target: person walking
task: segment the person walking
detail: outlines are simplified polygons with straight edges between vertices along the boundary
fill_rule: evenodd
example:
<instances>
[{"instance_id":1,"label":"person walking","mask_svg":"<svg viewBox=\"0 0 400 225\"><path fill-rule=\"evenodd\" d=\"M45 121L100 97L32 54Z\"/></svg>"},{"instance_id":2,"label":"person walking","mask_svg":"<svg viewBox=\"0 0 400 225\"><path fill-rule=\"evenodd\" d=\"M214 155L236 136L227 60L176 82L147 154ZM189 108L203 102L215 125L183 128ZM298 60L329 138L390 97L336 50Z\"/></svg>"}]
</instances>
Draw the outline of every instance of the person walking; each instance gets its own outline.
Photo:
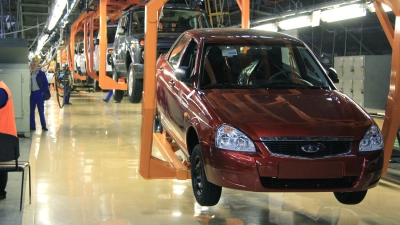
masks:
<instances>
[{"instance_id":1,"label":"person walking","mask_svg":"<svg viewBox=\"0 0 400 225\"><path fill-rule=\"evenodd\" d=\"M35 115L35 111L36 107L38 108L42 130L48 131L44 114L44 96L48 89L48 82L45 73L38 68L38 62L35 60L30 61L31 82L31 86L30 105L30 131L36 130Z\"/></svg>"},{"instance_id":2,"label":"person walking","mask_svg":"<svg viewBox=\"0 0 400 225\"><path fill-rule=\"evenodd\" d=\"M103 99L103 101L108 103L111 97L112 97L113 91L114 90L109 90L109 91L105 99ZM115 103L120 103L120 101L115 101Z\"/></svg>"},{"instance_id":3,"label":"person walking","mask_svg":"<svg viewBox=\"0 0 400 225\"><path fill-rule=\"evenodd\" d=\"M17 137L17 132L15 119L13 102L11 93L9 89L6 85L1 79L0 82L0 134L5 134L12 135L16 137ZM5 189L7 184L8 178L8 172L0 172L0 200L5 199L6 197L6 193Z\"/></svg>"},{"instance_id":4,"label":"person walking","mask_svg":"<svg viewBox=\"0 0 400 225\"><path fill-rule=\"evenodd\" d=\"M110 99L113 93L113 90L109 90L107 95L105 99L103 99L104 102L108 102Z\"/></svg>"}]
</instances>

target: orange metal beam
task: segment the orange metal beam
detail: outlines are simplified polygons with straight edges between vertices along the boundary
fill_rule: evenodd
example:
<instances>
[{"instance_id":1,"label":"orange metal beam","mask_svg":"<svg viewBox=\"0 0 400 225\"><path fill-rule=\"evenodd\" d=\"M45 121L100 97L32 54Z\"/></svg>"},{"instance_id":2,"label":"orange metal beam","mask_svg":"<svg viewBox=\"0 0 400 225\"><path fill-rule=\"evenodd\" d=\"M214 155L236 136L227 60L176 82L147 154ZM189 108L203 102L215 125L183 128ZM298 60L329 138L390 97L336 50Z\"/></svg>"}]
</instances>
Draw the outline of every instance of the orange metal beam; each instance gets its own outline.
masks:
<instances>
[{"instance_id":1,"label":"orange metal beam","mask_svg":"<svg viewBox=\"0 0 400 225\"><path fill-rule=\"evenodd\" d=\"M250 26L250 1L248 0L237 0L238 5L241 10L242 14L241 18L242 28L244 28L248 29Z\"/></svg>"},{"instance_id":2,"label":"orange metal beam","mask_svg":"<svg viewBox=\"0 0 400 225\"><path fill-rule=\"evenodd\" d=\"M146 179L167 178L186 179L190 178L190 171L188 167L182 163L180 161L175 154L173 149L163 134L153 134L153 121L155 113L156 86L156 82L154 74L156 74L156 70L155 66L156 62L157 30L157 24L159 16L163 6L168 0L152 0L146 5L145 12L146 23L145 28L145 34L146 46L145 51L144 88L142 108L141 149L139 171L142 177ZM250 2L246 0L237 0L242 12L242 23L245 24L241 27L249 28L249 18ZM154 141L166 161L160 160L152 156L152 147L153 141Z\"/></svg>"},{"instance_id":3,"label":"orange metal beam","mask_svg":"<svg viewBox=\"0 0 400 225\"><path fill-rule=\"evenodd\" d=\"M389 20L387 15L383 9L381 3L377 1L376 1L372 3L374 4L374 6L377 10L376 9L376 14L380 22L387 37L389 42L393 49L394 30Z\"/></svg>"},{"instance_id":4,"label":"orange metal beam","mask_svg":"<svg viewBox=\"0 0 400 225\"><path fill-rule=\"evenodd\" d=\"M400 2L397 0L377 0L381 3L384 3L391 7L396 17L395 27L393 31L393 39L390 33L389 25L385 20L382 21L378 16L387 36L389 40L392 44L392 66L390 78L390 84L384 122L382 128L382 133L384 141L384 162L383 175L387 174L387 171L390 160L392 154L393 148L400 122L400 107L399 103L400 91L398 87L400 87L400 18ZM376 6L377 15L382 15L385 13L382 8L379 4L373 3L379 7ZM388 34L386 30L389 30L389 36Z\"/></svg>"},{"instance_id":5,"label":"orange metal beam","mask_svg":"<svg viewBox=\"0 0 400 225\"><path fill-rule=\"evenodd\" d=\"M87 18L84 23L84 52L86 60L85 61L86 73L92 78L96 80L100 79L99 78L98 76L94 71L94 62L93 58L94 46L93 42L94 38L93 37L94 21L94 17L95 17L97 13L94 13L87 17Z\"/></svg>"},{"instance_id":6,"label":"orange metal beam","mask_svg":"<svg viewBox=\"0 0 400 225\"><path fill-rule=\"evenodd\" d=\"M179 149L173 149L170 143L163 134L159 133L154 133L153 136L154 143L155 143L163 157L168 164L172 171L175 171L174 178L181 180L184 180L190 178L190 170L188 170L187 166L182 163L178 157L174 153L174 152ZM150 172L154 167L150 166Z\"/></svg>"},{"instance_id":7,"label":"orange metal beam","mask_svg":"<svg viewBox=\"0 0 400 225\"><path fill-rule=\"evenodd\" d=\"M142 104L142 120L141 153L140 158L139 173L146 179L154 178L153 171L157 173L162 173L163 168L151 166L152 153L153 131L153 120L155 113L155 88L156 90L155 78L156 70L155 65L156 61L157 31L158 12L168 0L151 0L145 7L145 19L146 17L145 33L146 47L144 51L144 59L145 63L144 68L144 90Z\"/></svg>"},{"instance_id":8,"label":"orange metal beam","mask_svg":"<svg viewBox=\"0 0 400 225\"><path fill-rule=\"evenodd\" d=\"M143 5L147 4L138 0L128 0L124 2L119 2L115 0L101 0L98 8L99 12L99 23L100 27L99 34L100 32L99 55L99 86L103 89L108 90L112 89L121 90L127 90L127 83L120 83L114 80L106 75L106 71L107 37L107 25L108 7L112 8L111 9L110 14L114 16L121 12L117 12L115 11L120 10L124 7L130 5Z\"/></svg>"}]
</instances>

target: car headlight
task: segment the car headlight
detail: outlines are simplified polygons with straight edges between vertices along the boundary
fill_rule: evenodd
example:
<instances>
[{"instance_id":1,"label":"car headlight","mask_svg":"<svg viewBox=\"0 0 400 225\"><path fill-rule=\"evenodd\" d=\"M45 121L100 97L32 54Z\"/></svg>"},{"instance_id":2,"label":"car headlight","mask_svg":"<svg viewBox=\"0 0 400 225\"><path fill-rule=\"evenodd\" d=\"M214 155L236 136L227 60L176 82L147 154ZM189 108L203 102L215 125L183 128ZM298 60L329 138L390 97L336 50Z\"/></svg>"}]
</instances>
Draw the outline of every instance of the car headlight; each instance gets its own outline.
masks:
<instances>
[{"instance_id":1,"label":"car headlight","mask_svg":"<svg viewBox=\"0 0 400 225\"><path fill-rule=\"evenodd\" d=\"M255 147L253 141L244 134L244 133L233 127L225 124L224 124L217 128L216 143L216 147L223 149L230 150L248 152L255 152Z\"/></svg>"},{"instance_id":2,"label":"car headlight","mask_svg":"<svg viewBox=\"0 0 400 225\"><path fill-rule=\"evenodd\" d=\"M360 142L359 149L359 151L371 151L383 149L384 145L383 144L383 139L380 130L376 125L372 125L367 131L364 136Z\"/></svg>"}]
</instances>

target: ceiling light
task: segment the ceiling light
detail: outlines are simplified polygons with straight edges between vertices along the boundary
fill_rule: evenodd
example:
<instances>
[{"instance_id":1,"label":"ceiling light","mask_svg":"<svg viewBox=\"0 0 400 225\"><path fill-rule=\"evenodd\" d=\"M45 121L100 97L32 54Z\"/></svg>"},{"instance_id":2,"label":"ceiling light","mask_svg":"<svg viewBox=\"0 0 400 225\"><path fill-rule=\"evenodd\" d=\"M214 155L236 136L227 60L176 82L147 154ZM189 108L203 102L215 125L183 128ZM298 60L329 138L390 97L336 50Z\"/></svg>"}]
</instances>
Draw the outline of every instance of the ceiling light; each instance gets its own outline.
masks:
<instances>
[{"instance_id":1,"label":"ceiling light","mask_svg":"<svg viewBox=\"0 0 400 225\"><path fill-rule=\"evenodd\" d=\"M35 52L36 55L39 55L48 38L50 36L47 34L44 35L42 34L39 39L38 42L37 48Z\"/></svg>"},{"instance_id":2,"label":"ceiling light","mask_svg":"<svg viewBox=\"0 0 400 225\"><path fill-rule=\"evenodd\" d=\"M382 6L384 11L387 12L393 11L392 10L392 8L391 8L387 5L383 3L381 3ZM372 12L376 12L376 11L375 7L373 3L371 3L367 5L368 9Z\"/></svg>"},{"instance_id":3,"label":"ceiling light","mask_svg":"<svg viewBox=\"0 0 400 225\"><path fill-rule=\"evenodd\" d=\"M67 3L67 0L56 0L55 4L53 6L51 14L51 17L48 24L47 29L49 30L53 30L53 29L59 20L62 15Z\"/></svg>"},{"instance_id":4,"label":"ceiling light","mask_svg":"<svg viewBox=\"0 0 400 225\"><path fill-rule=\"evenodd\" d=\"M321 12L321 20L325 22L332 22L349 19L365 16L366 16L366 9L365 4L352 4L354 5L341 6L343 7L335 8L330 10L326 10Z\"/></svg>"},{"instance_id":5,"label":"ceiling light","mask_svg":"<svg viewBox=\"0 0 400 225\"><path fill-rule=\"evenodd\" d=\"M278 31L278 28L276 24L275 23L271 23L269 24L265 24L252 27L251 29L261 30L270 31L274 31L274 32Z\"/></svg>"},{"instance_id":6,"label":"ceiling light","mask_svg":"<svg viewBox=\"0 0 400 225\"><path fill-rule=\"evenodd\" d=\"M284 20L280 21L278 24L279 27L284 30L289 30L304 27L311 26L312 24L312 20L311 16L307 16L301 16Z\"/></svg>"}]
</instances>

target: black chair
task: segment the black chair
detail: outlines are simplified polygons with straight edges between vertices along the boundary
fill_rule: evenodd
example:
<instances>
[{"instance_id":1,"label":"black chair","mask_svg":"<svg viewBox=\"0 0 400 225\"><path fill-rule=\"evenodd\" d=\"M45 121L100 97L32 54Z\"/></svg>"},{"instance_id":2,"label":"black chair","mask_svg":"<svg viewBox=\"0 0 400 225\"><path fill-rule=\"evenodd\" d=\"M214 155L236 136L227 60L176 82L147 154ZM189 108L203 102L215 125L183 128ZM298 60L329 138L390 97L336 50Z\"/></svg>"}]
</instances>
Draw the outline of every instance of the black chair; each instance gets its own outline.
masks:
<instances>
[{"instance_id":1,"label":"black chair","mask_svg":"<svg viewBox=\"0 0 400 225\"><path fill-rule=\"evenodd\" d=\"M19 161L18 159L20 155L19 148L19 141L18 137L8 134L0 133L0 172L22 172L21 192L20 203L20 211L22 211L22 204L24 189L25 169L28 168L29 176L29 202L31 205L31 179L30 166L29 161Z\"/></svg>"}]
</instances>

